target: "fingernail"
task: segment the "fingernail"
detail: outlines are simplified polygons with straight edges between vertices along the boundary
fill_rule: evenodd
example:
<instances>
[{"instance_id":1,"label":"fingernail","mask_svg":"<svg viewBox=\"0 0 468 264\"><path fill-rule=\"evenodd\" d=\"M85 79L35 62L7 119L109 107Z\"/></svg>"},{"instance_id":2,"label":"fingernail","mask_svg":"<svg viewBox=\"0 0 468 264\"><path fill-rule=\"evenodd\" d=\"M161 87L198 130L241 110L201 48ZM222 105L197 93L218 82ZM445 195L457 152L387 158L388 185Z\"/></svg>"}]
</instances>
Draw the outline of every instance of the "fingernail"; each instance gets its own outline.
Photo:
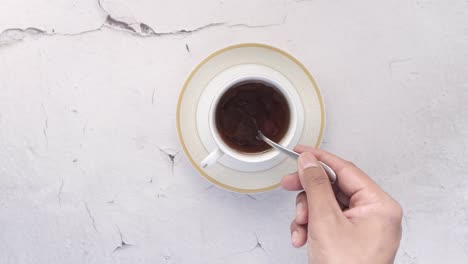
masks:
<instances>
[{"instance_id":1,"label":"fingernail","mask_svg":"<svg viewBox=\"0 0 468 264\"><path fill-rule=\"evenodd\" d=\"M299 168L300 170L304 170L308 168L315 167L319 167L319 165L318 161L315 156L311 153L307 152L305 152L301 154L298 161Z\"/></svg>"},{"instance_id":2,"label":"fingernail","mask_svg":"<svg viewBox=\"0 0 468 264\"><path fill-rule=\"evenodd\" d=\"M295 245L298 240L298 235L299 237L298 231L293 231L292 234L292 244Z\"/></svg>"}]
</instances>

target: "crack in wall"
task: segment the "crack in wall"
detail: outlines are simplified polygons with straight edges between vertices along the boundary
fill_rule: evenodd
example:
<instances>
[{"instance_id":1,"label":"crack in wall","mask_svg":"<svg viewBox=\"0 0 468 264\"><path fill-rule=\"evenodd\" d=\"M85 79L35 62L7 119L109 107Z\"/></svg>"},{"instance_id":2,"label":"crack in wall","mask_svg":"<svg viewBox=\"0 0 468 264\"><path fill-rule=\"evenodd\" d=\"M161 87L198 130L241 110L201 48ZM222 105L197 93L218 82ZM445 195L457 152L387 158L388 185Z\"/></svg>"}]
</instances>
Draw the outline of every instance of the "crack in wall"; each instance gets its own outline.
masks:
<instances>
[{"instance_id":1,"label":"crack in wall","mask_svg":"<svg viewBox=\"0 0 468 264\"><path fill-rule=\"evenodd\" d=\"M224 25L225 23L218 22L212 23L193 29L181 29L173 31L165 32L158 32L145 23L143 22L128 23L120 20L112 16L102 5L101 0L97 0L98 5L103 12L107 15L106 19L101 27L107 27L111 29L124 31L129 33L140 37L159 36L171 36L184 35L194 33L211 27Z\"/></svg>"},{"instance_id":2,"label":"crack in wall","mask_svg":"<svg viewBox=\"0 0 468 264\"><path fill-rule=\"evenodd\" d=\"M100 0L97 0L98 5L107 18L105 20L99 27L74 33L65 33L55 32L55 30L48 31L33 27L29 27L24 29L20 28L13 28L7 29L0 33L0 47L14 44L28 38L37 38L47 36L79 36L94 32L100 31L105 28L112 30L125 32L137 37L147 38L148 37L185 36L212 28L218 27L233 28L249 28L247 29L264 28L285 25L287 18L287 13L284 17L282 23L253 25L242 23L231 24L226 22L214 22L192 29L188 29L184 28L172 31L164 32L157 32L147 24L143 22L128 23L120 20L114 17L106 10L104 8ZM186 47L188 52L190 52L188 45Z\"/></svg>"},{"instance_id":3,"label":"crack in wall","mask_svg":"<svg viewBox=\"0 0 468 264\"><path fill-rule=\"evenodd\" d=\"M120 239L120 243L119 246L116 247L113 251L114 254L117 251L122 250L131 246L133 245L126 242L123 240L123 236L122 232L121 232L119 227L117 227L119 234Z\"/></svg>"},{"instance_id":4,"label":"crack in wall","mask_svg":"<svg viewBox=\"0 0 468 264\"><path fill-rule=\"evenodd\" d=\"M166 158L170 163L171 175L171 177L174 176L174 167L176 162L176 158L178 158L180 153L180 151L172 149L163 149L159 147L158 147L162 156Z\"/></svg>"},{"instance_id":5,"label":"crack in wall","mask_svg":"<svg viewBox=\"0 0 468 264\"><path fill-rule=\"evenodd\" d=\"M250 251L250 252L255 250L257 249L261 249L263 252L267 253L267 252L264 248L262 244L260 242L257 234L255 234L256 240L256 244Z\"/></svg>"},{"instance_id":6,"label":"crack in wall","mask_svg":"<svg viewBox=\"0 0 468 264\"><path fill-rule=\"evenodd\" d=\"M0 46L13 44L14 43L22 40L27 36L33 37L34 36L39 36L45 34L46 32L40 29L32 27L29 27L24 29L18 28L13 28L4 30L0 35Z\"/></svg>"},{"instance_id":7,"label":"crack in wall","mask_svg":"<svg viewBox=\"0 0 468 264\"><path fill-rule=\"evenodd\" d=\"M117 198L120 194L122 191L117 191L119 192L115 193L111 200L108 200L107 203L109 204L113 204L115 203Z\"/></svg>"},{"instance_id":8,"label":"crack in wall","mask_svg":"<svg viewBox=\"0 0 468 264\"><path fill-rule=\"evenodd\" d=\"M105 23L107 26L115 28L120 30L129 31L135 33L137 33L137 31L130 26L130 24L117 20L108 15L106 19Z\"/></svg>"},{"instance_id":9,"label":"crack in wall","mask_svg":"<svg viewBox=\"0 0 468 264\"><path fill-rule=\"evenodd\" d=\"M28 28L24 29L18 28L7 29L0 33L0 47L14 44L22 41L27 38L35 38L47 36L69 36L67 37L83 35L94 32L100 31L104 28L125 32L135 36L144 38L151 37L178 36L190 35L191 34L214 27L225 26L225 23L212 23L193 29L183 29L167 32L156 32L144 23L127 23L114 19L110 16L108 16L105 21L100 27L75 33L65 33L51 32L35 28ZM230 25L230 27L246 26L243 24L238 24L236 25Z\"/></svg>"},{"instance_id":10,"label":"crack in wall","mask_svg":"<svg viewBox=\"0 0 468 264\"><path fill-rule=\"evenodd\" d=\"M64 181L62 177L61 182L58 193L57 197L58 199L59 205L61 208L61 198L62 190L64 185Z\"/></svg>"},{"instance_id":11,"label":"crack in wall","mask_svg":"<svg viewBox=\"0 0 468 264\"><path fill-rule=\"evenodd\" d=\"M163 258L166 264L167 262L168 264L168 262L171 258L171 256L169 255L164 255Z\"/></svg>"},{"instance_id":12,"label":"crack in wall","mask_svg":"<svg viewBox=\"0 0 468 264\"><path fill-rule=\"evenodd\" d=\"M227 27L232 28L238 28L236 27L252 29L259 28L267 28L271 27L284 25L286 23L288 16L288 14L286 14L280 23L262 24L256 25L252 25L243 23L229 24L225 24Z\"/></svg>"},{"instance_id":13,"label":"crack in wall","mask_svg":"<svg viewBox=\"0 0 468 264\"><path fill-rule=\"evenodd\" d=\"M250 254L258 249L259 249L266 254L269 254L260 242L258 235L255 233L254 233L256 240L256 245L251 248L247 250L240 251L229 254L222 257L221 257L222 259L229 258L235 256L246 254Z\"/></svg>"},{"instance_id":14,"label":"crack in wall","mask_svg":"<svg viewBox=\"0 0 468 264\"><path fill-rule=\"evenodd\" d=\"M47 36L75 36L84 35L93 32L100 31L106 25L104 24L99 27L99 28L87 30L75 33L58 33L53 30L51 32L36 28L30 27L24 29L20 28L13 28L7 29L0 33L0 46L8 46L22 41L28 38L37 38Z\"/></svg>"},{"instance_id":15,"label":"crack in wall","mask_svg":"<svg viewBox=\"0 0 468 264\"><path fill-rule=\"evenodd\" d=\"M247 197L253 200L257 200L258 199L253 196L249 194L246 194Z\"/></svg>"},{"instance_id":16,"label":"crack in wall","mask_svg":"<svg viewBox=\"0 0 468 264\"><path fill-rule=\"evenodd\" d=\"M168 197L166 194L162 193L157 193L156 196L158 199L167 199Z\"/></svg>"},{"instance_id":17,"label":"crack in wall","mask_svg":"<svg viewBox=\"0 0 468 264\"><path fill-rule=\"evenodd\" d=\"M45 128L48 128L48 116L47 112L43 103L41 103L41 107L44 115L45 121L44 119L44 124Z\"/></svg>"},{"instance_id":18,"label":"crack in wall","mask_svg":"<svg viewBox=\"0 0 468 264\"><path fill-rule=\"evenodd\" d=\"M388 69L391 76L393 76L393 66L396 64L411 62L412 58L396 58L398 59L393 59L389 61L387 65L388 65Z\"/></svg>"},{"instance_id":19,"label":"crack in wall","mask_svg":"<svg viewBox=\"0 0 468 264\"><path fill-rule=\"evenodd\" d=\"M45 140L46 146L48 149L49 143L48 136L46 128L45 127L41 130L43 131L43 135Z\"/></svg>"},{"instance_id":20,"label":"crack in wall","mask_svg":"<svg viewBox=\"0 0 468 264\"><path fill-rule=\"evenodd\" d=\"M87 203L88 202L84 202L84 205L88 215L91 221L93 227L96 232L98 232L98 230L97 230L94 216L92 215Z\"/></svg>"},{"instance_id":21,"label":"crack in wall","mask_svg":"<svg viewBox=\"0 0 468 264\"><path fill-rule=\"evenodd\" d=\"M88 120L86 120L82 128L82 133L83 137L86 135L88 123Z\"/></svg>"},{"instance_id":22,"label":"crack in wall","mask_svg":"<svg viewBox=\"0 0 468 264\"><path fill-rule=\"evenodd\" d=\"M49 143L47 131L48 129L48 116L47 112L43 103L41 103L41 107L44 115L44 125L42 130L43 132L44 137L46 144L47 148L49 144Z\"/></svg>"},{"instance_id":23,"label":"crack in wall","mask_svg":"<svg viewBox=\"0 0 468 264\"><path fill-rule=\"evenodd\" d=\"M416 256L409 253L405 249L401 249L403 253L402 258L403 258L403 262L406 264L413 264L417 263L417 258Z\"/></svg>"},{"instance_id":24,"label":"crack in wall","mask_svg":"<svg viewBox=\"0 0 468 264\"><path fill-rule=\"evenodd\" d=\"M154 101L156 89L154 86L152 93L151 100L151 104L154 105Z\"/></svg>"}]
</instances>

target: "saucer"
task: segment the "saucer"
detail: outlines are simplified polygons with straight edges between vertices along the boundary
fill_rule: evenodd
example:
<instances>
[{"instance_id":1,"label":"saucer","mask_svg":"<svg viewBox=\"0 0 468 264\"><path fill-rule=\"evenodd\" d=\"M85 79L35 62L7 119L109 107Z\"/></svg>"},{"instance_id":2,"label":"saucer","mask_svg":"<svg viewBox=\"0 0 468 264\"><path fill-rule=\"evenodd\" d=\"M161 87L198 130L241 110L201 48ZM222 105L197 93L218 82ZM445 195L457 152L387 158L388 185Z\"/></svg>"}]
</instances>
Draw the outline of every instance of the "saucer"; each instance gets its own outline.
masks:
<instances>
[{"instance_id":1,"label":"saucer","mask_svg":"<svg viewBox=\"0 0 468 264\"><path fill-rule=\"evenodd\" d=\"M224 48L210 55L197 66L188 77L181 91L177 107L177 125L178 135L184 152L195 169L205 178L214 184L227 190L243 193L254 193L272 190L278 187L283 175L296 171L296 162L283 156L274 150L270 150L272 159L267 163L250 166L232 161L225 158L206 168L200 166L201 161L212 151L215 146L207 125L209 107L214 96L222 83L246 74L261 74L273 79L289 89L301 114L293 139L288 147L292 147L297 144L309 145L318 147L321 141L325 123L325 116L323 103L318 86L309 72L298 60L285 52L276 48L262 44L248 43Z\"/></svg>"}]
</instances>

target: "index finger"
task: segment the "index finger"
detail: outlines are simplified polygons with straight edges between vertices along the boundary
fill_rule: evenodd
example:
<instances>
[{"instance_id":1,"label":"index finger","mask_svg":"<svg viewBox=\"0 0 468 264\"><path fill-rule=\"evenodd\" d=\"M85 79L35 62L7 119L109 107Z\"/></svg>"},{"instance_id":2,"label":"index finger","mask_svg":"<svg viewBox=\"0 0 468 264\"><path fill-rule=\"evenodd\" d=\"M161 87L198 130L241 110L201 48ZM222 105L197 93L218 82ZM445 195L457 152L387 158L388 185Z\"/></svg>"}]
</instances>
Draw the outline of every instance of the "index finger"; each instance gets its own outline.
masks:
<instances>
[{"instance_id":1,"label":"index finger","mask_svg":"<svg viewBox=\"0 0 468 264\"><path fill-rule=\"evenodd\" d=\"M342 193L349 197L353 196L357 192L364 189L369 189L375 191L381 191L374 181L361 170L350 162L340 158L334 155L323 150L318 149L311 147L299 145L294 148L294 150L300 153L305 152L310 152L316 156L318 160L322 161L334 170L338 176L336 184L337 184Z\"/></svg>"}]
</instances>

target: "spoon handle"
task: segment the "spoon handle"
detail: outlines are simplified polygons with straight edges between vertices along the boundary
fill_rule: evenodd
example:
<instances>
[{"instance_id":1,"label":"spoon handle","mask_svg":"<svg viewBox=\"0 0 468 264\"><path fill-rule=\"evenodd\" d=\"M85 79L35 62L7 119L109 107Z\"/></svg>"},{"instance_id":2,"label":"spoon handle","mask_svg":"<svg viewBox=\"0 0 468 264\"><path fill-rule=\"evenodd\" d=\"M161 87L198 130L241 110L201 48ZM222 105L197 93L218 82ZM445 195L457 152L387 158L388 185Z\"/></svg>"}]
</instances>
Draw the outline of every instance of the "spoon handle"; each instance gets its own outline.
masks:
<instances>
[{"instance_id":1,"label":"spoon handle","mask_svg":"<svg viewBox=\"0 0 468 264\"><path fill-rule=\"evenodd\" d=\"M273 141L267 137L260 131L258 131L258 136L265 142L272 147L293 159L297 160L299 157L299 153L296 152L280 145ZM329 166L324 163L320 161L319 162L327 174L332 184L336 181L336 174Z\"/></svg>"}]
</instances>

